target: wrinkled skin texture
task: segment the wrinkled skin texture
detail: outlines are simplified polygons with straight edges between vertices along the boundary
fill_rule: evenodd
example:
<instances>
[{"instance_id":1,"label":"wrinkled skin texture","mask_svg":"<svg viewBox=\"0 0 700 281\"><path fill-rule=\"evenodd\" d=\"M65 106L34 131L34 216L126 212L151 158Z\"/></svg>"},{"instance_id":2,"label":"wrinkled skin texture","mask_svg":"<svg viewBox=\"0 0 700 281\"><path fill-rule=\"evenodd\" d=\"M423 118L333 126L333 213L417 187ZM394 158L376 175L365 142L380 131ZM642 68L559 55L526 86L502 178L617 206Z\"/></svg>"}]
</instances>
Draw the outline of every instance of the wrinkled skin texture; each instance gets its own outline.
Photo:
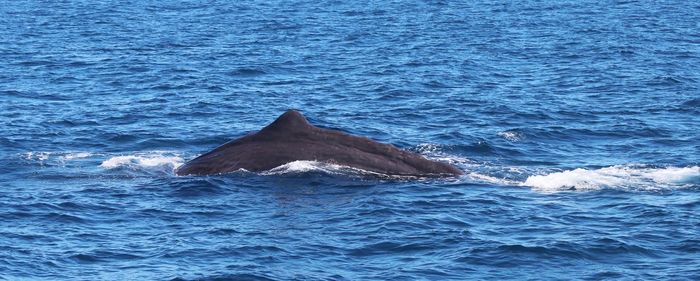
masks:
<instances>
[{"instance_id":1,"label":"wrinkled skin texture","mask_svg":"<svg viewBox=\"0 0 700 281\"><path fill-rule=\"evenodd\" d=\"M392 145L379 143L364 137L350 135L340 131L320 128L311 125L301 113L290 109L273 122L258 132L231 141L186 163L175 171L177 175L206 175L227 173L243 169L256 172L268 170L294 161L303 160L327 162L356 168L386 175L428 177L455 176L463 174L460 170L449 164L430 160L418 154L403 150Z\"/></svg>"}]
</instances>

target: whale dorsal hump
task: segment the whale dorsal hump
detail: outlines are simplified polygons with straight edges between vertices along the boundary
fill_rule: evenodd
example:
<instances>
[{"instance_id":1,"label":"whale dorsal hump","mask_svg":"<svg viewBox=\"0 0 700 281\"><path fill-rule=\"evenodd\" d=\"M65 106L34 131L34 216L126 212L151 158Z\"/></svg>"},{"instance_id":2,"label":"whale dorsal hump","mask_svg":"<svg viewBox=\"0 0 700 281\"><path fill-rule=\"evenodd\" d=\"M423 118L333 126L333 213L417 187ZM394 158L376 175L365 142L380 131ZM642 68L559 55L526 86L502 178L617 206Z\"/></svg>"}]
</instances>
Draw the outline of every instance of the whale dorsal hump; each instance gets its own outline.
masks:
<instances>
[{"instance_id":1,"label":"whale dorsal hump","mask_svg":"<svg viewBox=\"0 0 700 281\"><path fill-rule=\"evenodd\" d=\"M277 131L284 132L292 132L309 130L313 127L301 113L295 110L288 110L277 118L276 120L261 130L261 132L273 132Z\"/></svg>"}]
</instances>

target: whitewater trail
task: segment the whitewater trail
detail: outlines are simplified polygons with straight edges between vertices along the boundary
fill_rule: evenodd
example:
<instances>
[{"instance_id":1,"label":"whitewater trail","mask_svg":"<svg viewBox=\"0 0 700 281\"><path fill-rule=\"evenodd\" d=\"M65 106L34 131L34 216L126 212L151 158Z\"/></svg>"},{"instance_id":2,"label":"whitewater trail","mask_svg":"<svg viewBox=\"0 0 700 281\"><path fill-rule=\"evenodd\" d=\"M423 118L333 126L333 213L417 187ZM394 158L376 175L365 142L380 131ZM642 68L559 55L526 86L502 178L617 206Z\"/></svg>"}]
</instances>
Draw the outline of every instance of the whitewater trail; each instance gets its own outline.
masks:
<instances>
[{"instance_id":1,"label":"whitewater trail","mask_svg":"<svg viewBox=\"0 0 700 281\"><path fill-rule=\"evenodd\" d=\"M438 148L428 145L420 145L419 149L426 157L456 165L466 173L460 179L461 181L527 187L539 192L580 191L588 191L606 188L635 191L648 191L689 187L700 182L700 166L676 167L672 166L660 167L638 164L615 165L596 169L584 168L576 168L568 170L549 169L534 171L529 171L522 167L509 167L477 162L464 157L441 153ZM172 172L185 162L181 153L154 151L111 156L101 162L99 166L104 169L113 169L124 168L150 171L156 169ZM314 161L294 161L258 174L266 176L284 175L316 172L339 176L377 176L381 178L402 179L406 177L391 177L337 164ZM65 160L78 159L92 156L95 154L74 154L57 154ZM27 153L38 160L45 161L49 158L50 153Z\"/></svg>"}]
</instances>

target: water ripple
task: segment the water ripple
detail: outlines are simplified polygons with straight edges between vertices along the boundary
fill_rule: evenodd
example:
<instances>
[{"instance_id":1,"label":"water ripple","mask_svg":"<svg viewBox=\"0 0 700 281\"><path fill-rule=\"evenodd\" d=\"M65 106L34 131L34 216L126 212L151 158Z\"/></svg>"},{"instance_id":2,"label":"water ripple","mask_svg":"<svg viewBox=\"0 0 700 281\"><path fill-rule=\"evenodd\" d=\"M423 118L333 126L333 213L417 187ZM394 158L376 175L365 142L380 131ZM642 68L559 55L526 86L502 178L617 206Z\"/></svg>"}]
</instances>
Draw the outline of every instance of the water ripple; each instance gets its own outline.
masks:
<instances>
[{"instance_id":1,"label":"water ripple","mask_svg":"<svg viewBox=\"0 0 700 281\"><path fill-rule=\"evenodd\" d=\"M447 280L572 279L601 280L698 279L699 178L698 91L700 87L697 3L616 1L602 5L574 1L496 2L441 1L325 2L280 1L134 2L126 4L78 1L5 1L0 9L0 186L0 280L403 280L424 279ZM412 179L379 177L320 162L292 163L261 173L242 172L206 177L176 177L173 172L180 164L229 140L260 129L289 107L302 110L313 123L376 139L458 166L466 175L452 179Z\"/></svg>"}]
</instances>

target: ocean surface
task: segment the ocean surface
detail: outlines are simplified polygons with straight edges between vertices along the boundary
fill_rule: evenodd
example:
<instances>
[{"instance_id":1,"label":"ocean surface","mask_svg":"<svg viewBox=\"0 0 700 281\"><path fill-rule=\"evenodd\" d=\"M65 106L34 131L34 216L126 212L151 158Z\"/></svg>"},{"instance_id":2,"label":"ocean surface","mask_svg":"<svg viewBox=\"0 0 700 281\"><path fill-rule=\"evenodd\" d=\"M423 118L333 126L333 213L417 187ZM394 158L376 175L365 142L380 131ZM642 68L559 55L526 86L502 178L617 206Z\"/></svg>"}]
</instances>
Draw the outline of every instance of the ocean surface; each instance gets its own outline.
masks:
<instances>
[{"instance_id":1,"label":"ocean surface","mask_svg":"<svg viewBox=\"0 0 700 281\"><path fill-rule=\"evenodd\" d=\"M2 1L0 12L0 280L573 280L700 280L700 3L685 1L408 1ZM260 129L288 109L299 109L316 125L361 135L458 166L466 175L448 179L412 179L370 176L315 162L293 162L266 172L197 177L173 175L179 165L229 140Z\"/></svg>"}]
</instances>

